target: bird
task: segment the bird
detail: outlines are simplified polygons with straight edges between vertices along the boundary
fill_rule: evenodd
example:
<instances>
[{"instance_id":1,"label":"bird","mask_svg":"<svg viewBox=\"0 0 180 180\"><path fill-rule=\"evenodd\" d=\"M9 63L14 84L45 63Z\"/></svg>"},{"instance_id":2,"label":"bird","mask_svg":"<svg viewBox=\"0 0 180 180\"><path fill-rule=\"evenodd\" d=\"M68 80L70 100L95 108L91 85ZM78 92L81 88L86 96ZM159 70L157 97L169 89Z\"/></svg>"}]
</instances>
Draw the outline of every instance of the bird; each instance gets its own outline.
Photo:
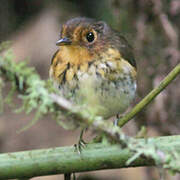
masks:
<instances>
[{"instance_id":1,"label":"bird","mask_svg":"<svg viewBox=\"0 0 180 180\"><path fill-rule=\"evenodd\" d=\"M84 17L77 17L69 20L63 24L60 33L59 40L55 43L59 47L52 58L49 73L50 78L52 79L55 85L59 90L62 96L68 99L73 103L81 106L86 109L91 114L95 116L100 116L107 120L111 117L124 112L128 108L135 97L137 82L137 68L135 59L133 53L133 49L125 38L118 31L114 30L104 21L96 21L95 19Z\"/></svg>"}]
</instances>

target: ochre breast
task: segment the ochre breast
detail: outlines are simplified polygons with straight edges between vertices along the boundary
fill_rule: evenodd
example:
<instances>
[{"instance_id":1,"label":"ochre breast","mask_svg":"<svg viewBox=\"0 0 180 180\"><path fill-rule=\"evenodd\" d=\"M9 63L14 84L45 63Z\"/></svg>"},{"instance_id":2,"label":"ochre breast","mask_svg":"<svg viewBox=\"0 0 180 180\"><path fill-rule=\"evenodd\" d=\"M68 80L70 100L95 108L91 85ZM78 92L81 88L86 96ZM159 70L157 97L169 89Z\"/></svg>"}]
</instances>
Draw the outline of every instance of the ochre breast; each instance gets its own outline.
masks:
<instances>
[{"instance_id":1,"label":"ochre breast","mask_svg":"<svg viewBox=\"0 0 180 180\"><path fill-rule=\"evenodd\" d=\"M87 72L88 70L89 65L91 61L95 61L94 63L96 66L105 62L111 62L112 66L110 69L112 68L113 72L112 71L109 75L109 72L107 77L112 76L114 77L114 73L118 73L125 72L126 70L131 72L132 79L136 79L136 72L134 68L134 67L121 57L121 55L118 50L117 50L110 48L99 56L96 56L92 54L85 48L78 46L71 45L69 46L62 46L58 52L55 55L52 60L52 64L50 70L50 76L54 79L59 83L66 82L64 81L70 82L74 77L78 70L82 72ZM103 69L99 68L97 71L98 72L104 77L105 77Z\"/></svg>"},{"instance_id":2,"label":"ochre breast","mask_svg":"<svg viewBox=\"0 0 180 180\"><path fill-rule=\"evenodd\" d=\"M62 46L60 49L60 53L58 54L59 58L63 61L61 62L68 62L73 65L77 65L77 66L81 64L86 63L92 60L93 56L86 48L79 46L72 45L68 46Z\"/></svg>"},{"instance_id":3,"label":"ochre breast","mask_svg":"<svg viewBox=\"0 0 180 180\"><path fill-rule=\"evenodd\" d=\"M55 79L59 82L61 82L63 79L63 74L66 73L66 80L69 81L74 77L74 75L77 71L77 69L80 69L82 72L87 70L88 66L88 62L90 62L94 60L95 56L92 54L85 48L75 45L71 45L67 46L61 46L60 49L55 55L52 60L52 62L50 70L50 77L54 78Z\"/></svg>"}]
</instances>

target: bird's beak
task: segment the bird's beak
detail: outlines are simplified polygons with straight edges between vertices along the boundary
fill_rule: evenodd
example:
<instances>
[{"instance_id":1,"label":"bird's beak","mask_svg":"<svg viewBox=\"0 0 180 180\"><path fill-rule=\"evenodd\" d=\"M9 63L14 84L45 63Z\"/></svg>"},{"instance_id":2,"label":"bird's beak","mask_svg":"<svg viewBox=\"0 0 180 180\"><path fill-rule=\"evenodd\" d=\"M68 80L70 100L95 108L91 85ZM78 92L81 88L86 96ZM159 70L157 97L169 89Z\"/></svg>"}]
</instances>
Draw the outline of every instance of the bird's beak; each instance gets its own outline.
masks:
<instances>
[{"instance_id":1,"label":"bird's beak","mask_svg":"<svg viewBox=\"0 0 180 180\"><path fill-rule=\"evenodd\" d=\"M69 38L65 37L60 39L56 42L56 44L57 46L70 45L72 42Z\"/></svg>"}]
</instances>

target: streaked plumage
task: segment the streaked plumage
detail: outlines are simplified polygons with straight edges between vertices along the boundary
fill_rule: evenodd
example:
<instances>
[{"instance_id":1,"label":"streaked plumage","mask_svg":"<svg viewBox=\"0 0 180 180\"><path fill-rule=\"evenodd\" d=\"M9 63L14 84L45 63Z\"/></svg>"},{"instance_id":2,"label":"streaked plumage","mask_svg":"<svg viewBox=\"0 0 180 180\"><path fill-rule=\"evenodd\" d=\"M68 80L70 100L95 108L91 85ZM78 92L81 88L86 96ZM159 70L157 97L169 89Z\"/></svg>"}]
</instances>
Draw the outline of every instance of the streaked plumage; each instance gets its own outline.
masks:
<instances>
[{"instance_id":1,"label":"streaked plumage","mask_svg":"<svg viewBox=\"0 0 180 180\"><path fill-rule=\"evenodd\" d=\"M125 39L109 27L106 23L101 21L97 22L95 20L87 18L75 18L68 21L63 25L60 36L60 39L57 43L60 47L58 51L53 56L50 69L50 76L54 81L63 95L74 103L83 105L96 115L99 115L108 118L112 116L125 111L135 96L136 86L136 64L132 52L132 50Z\"/></svg>"}]
</instances>

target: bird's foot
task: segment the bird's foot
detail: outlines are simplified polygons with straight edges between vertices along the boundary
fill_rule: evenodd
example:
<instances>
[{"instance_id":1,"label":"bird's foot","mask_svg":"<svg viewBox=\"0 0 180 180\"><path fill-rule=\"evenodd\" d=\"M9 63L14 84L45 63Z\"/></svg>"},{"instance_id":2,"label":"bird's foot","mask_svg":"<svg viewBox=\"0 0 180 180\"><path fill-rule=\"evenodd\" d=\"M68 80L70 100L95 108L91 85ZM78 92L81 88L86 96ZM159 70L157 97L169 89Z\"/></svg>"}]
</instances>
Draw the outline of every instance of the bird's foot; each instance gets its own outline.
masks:
<instances>
[{"instance_id":1,"label":"bird's foot","mask_svg":"<svg viewBox=\"0 0 180 180\"><path fill-rule=\"evenodd\" d=\"M79 153L77 154L81 154L82 150L85 148L87 143L83 140L83 136L84 130L82 130L80 134L80 135L79 139L78 144L73 145L75 146L75 150Z\"/></svg>"}]
</instances>

